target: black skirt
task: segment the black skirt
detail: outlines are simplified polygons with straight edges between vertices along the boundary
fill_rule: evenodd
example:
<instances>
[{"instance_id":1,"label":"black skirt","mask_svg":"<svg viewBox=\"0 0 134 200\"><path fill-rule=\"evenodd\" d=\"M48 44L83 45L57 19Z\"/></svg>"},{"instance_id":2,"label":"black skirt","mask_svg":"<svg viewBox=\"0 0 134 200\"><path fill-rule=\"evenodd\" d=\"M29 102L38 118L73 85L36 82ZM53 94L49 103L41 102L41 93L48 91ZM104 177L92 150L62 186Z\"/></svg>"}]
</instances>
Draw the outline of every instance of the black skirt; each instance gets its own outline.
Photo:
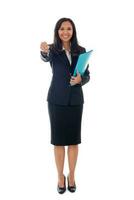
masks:
<instances>
[{"instance_id":1,"label":"black skirt","mask_svg":"<svg viewBox=\"0 0 134 200\"><path fill-rule=\"evenodd\" d=\"M51 144L59 146L64 146L80 144L81 142L81 125L83 108L83 104L79 105L72 105L74 106L69 105L65 106L52 104L53 103L48 102L48 110L50 119L51 135Z\"/></svg>"}]
</instances>

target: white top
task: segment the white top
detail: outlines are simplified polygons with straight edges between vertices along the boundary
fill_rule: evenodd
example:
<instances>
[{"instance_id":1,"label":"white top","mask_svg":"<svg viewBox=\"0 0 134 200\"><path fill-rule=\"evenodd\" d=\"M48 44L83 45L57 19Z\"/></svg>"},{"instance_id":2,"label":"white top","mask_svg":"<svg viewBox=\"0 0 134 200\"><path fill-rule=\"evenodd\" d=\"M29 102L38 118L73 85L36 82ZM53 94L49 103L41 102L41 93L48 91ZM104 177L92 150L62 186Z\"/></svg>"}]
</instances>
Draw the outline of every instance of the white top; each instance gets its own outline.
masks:
<instances>
[{"instance_id":1,"label":"white top","mask_svg":"<svg viewBox=\"0 0 134 200\"><path fill-rule=\"evenodd\" d=\"M66 50L63 46L63 50L65 50L65 52L71 66L72 61L71 56L71 55L70 51Z\"/></svg>"}]
</instances>

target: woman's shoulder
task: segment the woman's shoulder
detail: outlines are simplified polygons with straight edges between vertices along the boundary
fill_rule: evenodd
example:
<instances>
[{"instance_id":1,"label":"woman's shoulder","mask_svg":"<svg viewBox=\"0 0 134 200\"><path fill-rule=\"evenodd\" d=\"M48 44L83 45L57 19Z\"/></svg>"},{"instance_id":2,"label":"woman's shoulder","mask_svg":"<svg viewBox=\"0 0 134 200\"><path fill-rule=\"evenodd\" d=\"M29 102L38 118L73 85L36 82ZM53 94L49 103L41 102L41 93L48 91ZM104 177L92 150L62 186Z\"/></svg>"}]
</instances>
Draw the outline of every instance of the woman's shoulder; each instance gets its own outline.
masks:
<instances>
[{"instance_id":1,"label":"woman's shoulder","mask_svg":"<svg viewBox=\"0 0 134 200\"><path fill-rule=\"evenodd\" d=\"M58 49L57 49L54 44L55 43L53 43L49 45L49 48L52 54L56 55L61 53L63 51Z\"/></svg>"},{"instance_id":2,"label":"woman's shoulder","mask_svg":"<svg viewBox=\"0 0 134 200\"><path fill-rule=\"evenodd\" d=\"M78 45L79 53L83 53L87 51L86 50L83 46Z\"/></svg>"},{"instance_id":3,"label":"woman's shoulder","mask_svg":"<svg viewBox=\"0 0 134 200\"><path fill-rule=\"evenodd\" d=\"M80 45L78 45L72 52L75 54L79 55L80 54L86 52L86 51L85 47L84 47ZM58 54L62 52L63 51L59 50L56 49L54 44L52 43L53 44L49 44L49 48L52 54Z\"/></svg>"}]
</instances>

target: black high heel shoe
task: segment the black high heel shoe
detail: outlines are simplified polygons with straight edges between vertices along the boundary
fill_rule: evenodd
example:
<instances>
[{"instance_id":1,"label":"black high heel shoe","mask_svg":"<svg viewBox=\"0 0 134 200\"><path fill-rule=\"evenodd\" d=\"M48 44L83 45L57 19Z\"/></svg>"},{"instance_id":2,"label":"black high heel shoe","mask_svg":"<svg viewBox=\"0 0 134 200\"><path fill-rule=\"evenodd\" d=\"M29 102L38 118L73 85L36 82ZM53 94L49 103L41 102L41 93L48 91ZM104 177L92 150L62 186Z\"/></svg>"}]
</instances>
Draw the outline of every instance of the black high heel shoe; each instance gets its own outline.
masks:
<instances>
[{"instance_id":1,"label":"black high heel shoe","mask_svg":"<svg viewBox=\"0 0 134 200\"><path fill-rule=\"evenodd\" d=\"M74 192L76 191L76 185L74 181L74 185L72 186L69 185L69 177L67 177L68 183L68 190L73 193Z\"/></svg>"},{"instance_id":2,"label":"black high heel shoe","mask_svg":"<svg viewBox=\"0 0 134 200\"><path fill-rule=\"evenodd\" d=\"M64 187L59 187L59 185L57 186L57 190L59 194L63 194L66 190L66 177L64 175Z\"/></svg>"}]
</instances>

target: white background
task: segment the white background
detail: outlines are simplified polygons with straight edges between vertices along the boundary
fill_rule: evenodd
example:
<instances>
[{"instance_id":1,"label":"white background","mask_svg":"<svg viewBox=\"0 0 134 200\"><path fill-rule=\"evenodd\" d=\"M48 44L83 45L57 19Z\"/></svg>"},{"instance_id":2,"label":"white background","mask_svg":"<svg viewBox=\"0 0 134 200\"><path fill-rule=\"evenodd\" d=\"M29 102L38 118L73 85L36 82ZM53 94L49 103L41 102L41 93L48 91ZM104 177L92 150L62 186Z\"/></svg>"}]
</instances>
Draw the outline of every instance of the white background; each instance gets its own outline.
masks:
<instances>
[{"instance_id":1,"label":"white background","mask_svg":"<svg viewBox=\"0 0 134 200\"><path fill-rule=\"evenodd\" d=\"M133 6L131 0L122 1L116 0L100 0L65 1L61 0L53 1L37 0L30 1L4 0L0 5L0 200L22 200L67 199L80 200L86 198L92 200L134 200L134 141L133 137L134 131L134 99L133 95L134 91L133 87L134 83L134 62L133 58L134 50ZM67 192L61 196L56 192L57 180L57 174L54 160L53 147L50 143L50 129L46 98L51 78L51 69L48 63L44 63L40 58L40 41L53 42L53 32L56 21L62 17L68 17L72 18L76 25L79 43L88 50L94 49L90 62L91 81L83 87L85 100L82 125L82 143L79 147L79 155L76 172L76 177L77 191L74 195ZM66 176L68 172L67 160L64 167Z\"/></svg>"}]
</instances>

